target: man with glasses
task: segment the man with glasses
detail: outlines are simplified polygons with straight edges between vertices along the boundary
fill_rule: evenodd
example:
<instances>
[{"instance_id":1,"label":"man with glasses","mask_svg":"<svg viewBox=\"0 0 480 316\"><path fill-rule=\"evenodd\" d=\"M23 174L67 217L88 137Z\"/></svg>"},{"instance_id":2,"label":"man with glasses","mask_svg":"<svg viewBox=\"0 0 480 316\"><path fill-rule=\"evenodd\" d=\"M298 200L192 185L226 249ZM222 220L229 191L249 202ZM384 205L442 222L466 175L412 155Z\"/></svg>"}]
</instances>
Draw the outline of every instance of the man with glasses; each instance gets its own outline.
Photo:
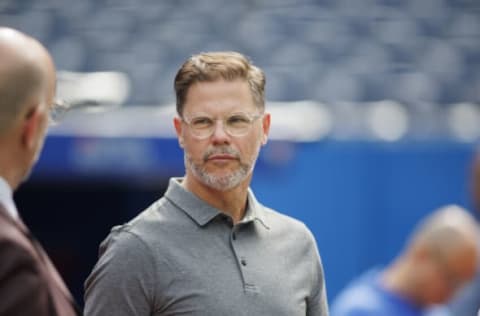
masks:
<instances>
[{"instance_id":1,"label":"man with glasses","mask_svg":"<svg viewBox=\"0 0 480 316\"><path fill-rule=\"evenodd\" d=\"M456 291L473 278L480 256L477 244L479 234L474 217L466 210L456 205L449 205L434 212L421 222L413 234L404 252L390 265L386 269L369 271L346 287L338 296L332 304L332 316L427 316L448 315L443 308L435 308L437 304L442 304L448 301Z\"/></svg>"},{"instance_id":2,"label":"man with glasses","mask_svg":"<svg viewBox=\"0 0 480 316\"><path fill-rule=\"evenodd\" d=\"M50 119L50 114L58 112L54 105L54 100L56 81L55 68L51 56L41 44L32 38L12 29L0 27L0 316L23 316L27 315L44 316L66 316L77 315L75 304L70 293L44 251L21 220L11 194L26 178L40 154Z\"/></svg>"},{"instance_id":3,"label":"man with glasses","mask_svg":"<svg viewBox=\"0 0 480 316\"><path fill-rule=\"evenodd\" d=\"M314 237L302 223L279 213L260 204L249 187L255 163L262 145L266 144L270 126L270 114L266 113L264 96L265 74L240 54L233 52L217 52L194 55L183 64L175 78L177 114L174 124L180 146L184 149L186 175L182 178L172 178L164 196L126 225L115 227L100 247L100 258L85 284L85 315L194 315L201 316L248 315L323 316L328 314L323 270Z\"/></svg>"}]
</instances>

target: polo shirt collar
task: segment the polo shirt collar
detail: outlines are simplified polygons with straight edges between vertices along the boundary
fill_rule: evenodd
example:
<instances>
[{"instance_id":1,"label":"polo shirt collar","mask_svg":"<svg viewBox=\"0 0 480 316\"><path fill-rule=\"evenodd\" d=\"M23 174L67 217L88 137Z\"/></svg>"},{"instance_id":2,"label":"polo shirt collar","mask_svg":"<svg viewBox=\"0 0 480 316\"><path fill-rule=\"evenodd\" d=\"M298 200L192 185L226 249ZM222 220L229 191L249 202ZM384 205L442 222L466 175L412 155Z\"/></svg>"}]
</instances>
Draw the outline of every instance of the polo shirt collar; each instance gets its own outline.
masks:
<instances>
[{"instance_id":1,"label":"polo shirt collar","mask_svg":"<svg viewBox=\"0 0 480 316\"><path fill-rule=\"evenodd\" d=\"M221 213L215 208L211 206L189 191L186 190L181 184L184 178L170 178L169 185L165 195L166 198L176 205L191 217L198 225L203 226L209 222Z\"/></svg>"},{"instance_id":2,"label":"polo shirt collar","mask_svg":"<svg viewBox=\"0 0 480 316\"><path fill-rule=\"evenodd\" d=\"M244 217L241 222L242 223L246 223L252 221L257 221L261 223L266 229L270 229L270 228L267 223L264 208L264 206L259 203L256 198L251 189L249 187L248 192L248 206Z\"/></svg>"},{"instance_id":3,"label":"polo shirt collar","mask_svg":"<svg viewBox=\"0 0 480 316\"><path fill-rule=\"evenodd\" d=\"M165 196L169 200L180 208L192 218L199 226L204 226L216 217L224 213L210 205L192 193L186 190L181 184L184 178L171 178ZM266 229L270 229L266 222L263 206L257 201L252 191L249 188L248 193L248 207L244 217L240 223L247 223L253 221L259 221Z\"/></svg>"}]
</instances>

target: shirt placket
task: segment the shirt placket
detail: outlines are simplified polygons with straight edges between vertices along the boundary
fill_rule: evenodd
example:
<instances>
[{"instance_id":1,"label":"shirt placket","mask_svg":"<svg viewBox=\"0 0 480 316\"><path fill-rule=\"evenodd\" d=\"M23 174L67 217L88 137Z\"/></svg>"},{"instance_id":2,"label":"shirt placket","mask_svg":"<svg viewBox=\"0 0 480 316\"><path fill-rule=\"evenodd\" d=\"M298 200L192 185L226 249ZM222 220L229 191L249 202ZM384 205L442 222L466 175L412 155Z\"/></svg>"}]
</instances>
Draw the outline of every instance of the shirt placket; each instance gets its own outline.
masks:
<instances>
[{"instance_id":1,"label":"shirt placket","mask_svg":"<svg viewBox=\"0 0 480 316\"><path fill-rule=\"evenodd\" d=\"M251 251L248 251L248 246L245 237L246 232L245 225L253 225L253 222L249 221L247 222L243 222L233 226L231 231L230 238L231 246L237 261L237 265L242 278L245 293L250 294L259 294L259 289L256 283L253 273L253 268L251 260Z\"/></svg>"}]
</instances>

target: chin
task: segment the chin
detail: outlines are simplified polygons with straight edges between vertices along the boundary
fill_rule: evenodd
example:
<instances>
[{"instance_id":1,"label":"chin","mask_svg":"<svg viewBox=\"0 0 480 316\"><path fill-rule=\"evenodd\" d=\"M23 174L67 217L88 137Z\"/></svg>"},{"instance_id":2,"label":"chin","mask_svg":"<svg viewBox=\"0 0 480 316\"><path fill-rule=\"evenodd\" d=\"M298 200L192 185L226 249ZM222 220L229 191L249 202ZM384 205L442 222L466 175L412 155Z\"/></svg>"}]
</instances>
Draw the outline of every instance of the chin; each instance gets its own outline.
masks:
<instances>
[{"instance_id":1,"label":"chin","mask_svg":"<svg viewBox=\"0 0 480 316\"><path fill-rule=\"evenodd\" d=\"M220 191L228 191L233 189L240 185L241 184L243 179L242 180L236 179L233 178L229 176L223 177L207 176L209 177L202 177L201 181L207 186Z\"/></svg>"},{"instance_id":2,"label":"chin","mask_svg":"<svg viewBox=\"0 0 480 316\"><path fill-rule=\"evenodd\" d=\"M185 154L185 165L187 170L202 184L215 190L221 191L223 192L231 190L237 187L246 181L251 173L253 168L246 164L241 164L240 167L233 168L207 168L207 166L200 164L196 164Z\"/></svg>"}]
</instances>

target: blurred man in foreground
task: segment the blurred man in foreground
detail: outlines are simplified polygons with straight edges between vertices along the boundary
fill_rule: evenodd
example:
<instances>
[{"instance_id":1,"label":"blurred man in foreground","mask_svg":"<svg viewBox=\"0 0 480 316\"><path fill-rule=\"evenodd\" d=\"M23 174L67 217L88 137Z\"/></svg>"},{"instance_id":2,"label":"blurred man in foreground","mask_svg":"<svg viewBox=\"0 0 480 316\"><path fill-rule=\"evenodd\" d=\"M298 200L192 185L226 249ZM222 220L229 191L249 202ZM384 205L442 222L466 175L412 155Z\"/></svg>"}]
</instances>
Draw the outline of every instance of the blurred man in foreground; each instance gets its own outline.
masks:
<instances>
[{"instance_id":1,"label":"blurred man in foreground","mask_svg":"<svg viewBox=\"0 0 480 316\"><path fill-rule=\"evenodd\" d=\"M323 270L314 237L304 224L259 204L249 186L253 171L261 146L267 142L270 125L270 115L265 112L264 88L265 80L264 73L240 54L232 52L218 52L195 55L186 61L176 75L175 82L177 113L174 123L180 145L184 150L186 173L184 178L172 178L164 196L128 224L115 228L101 245L100 258L86 282L85 313L89 316L111 315L122 316L178 315L213 316L235 315L328 316Z\"/></svg>"},{"instance_id":2,"label":"blurred man in foreground","mask_svg":"<svg viewBox=\"0 0 480 316\"><path fill-rule=\"evenodd\" d=\"M56 81L55 68L50 55L39 42L17 31L7 28L0 27L0 316L66 316L77 315L75 304L70 293L42 248L22 222L14 203L12 193L28 175L41 151L50 117L54 107L54 100Z\"/></svg>"},{"instance_id":3,"label":"blurred man in foreground","mask_svg":"<svg viewBox=\"0 0 480 316\"><path fill-rule=\"evenodd\" d=\"M436 211L422 221L413 234L405 250L392 264L381 271L371 271L354 281L341 292L332 305L332 316L414 316L427 315L428 309L434 305L444 303L451 298L454 293L474 276L479 258L479 252L477 244L479 233L474 219L466 210L454 205L449 205Z\"/></svg>"}]
</instances>

